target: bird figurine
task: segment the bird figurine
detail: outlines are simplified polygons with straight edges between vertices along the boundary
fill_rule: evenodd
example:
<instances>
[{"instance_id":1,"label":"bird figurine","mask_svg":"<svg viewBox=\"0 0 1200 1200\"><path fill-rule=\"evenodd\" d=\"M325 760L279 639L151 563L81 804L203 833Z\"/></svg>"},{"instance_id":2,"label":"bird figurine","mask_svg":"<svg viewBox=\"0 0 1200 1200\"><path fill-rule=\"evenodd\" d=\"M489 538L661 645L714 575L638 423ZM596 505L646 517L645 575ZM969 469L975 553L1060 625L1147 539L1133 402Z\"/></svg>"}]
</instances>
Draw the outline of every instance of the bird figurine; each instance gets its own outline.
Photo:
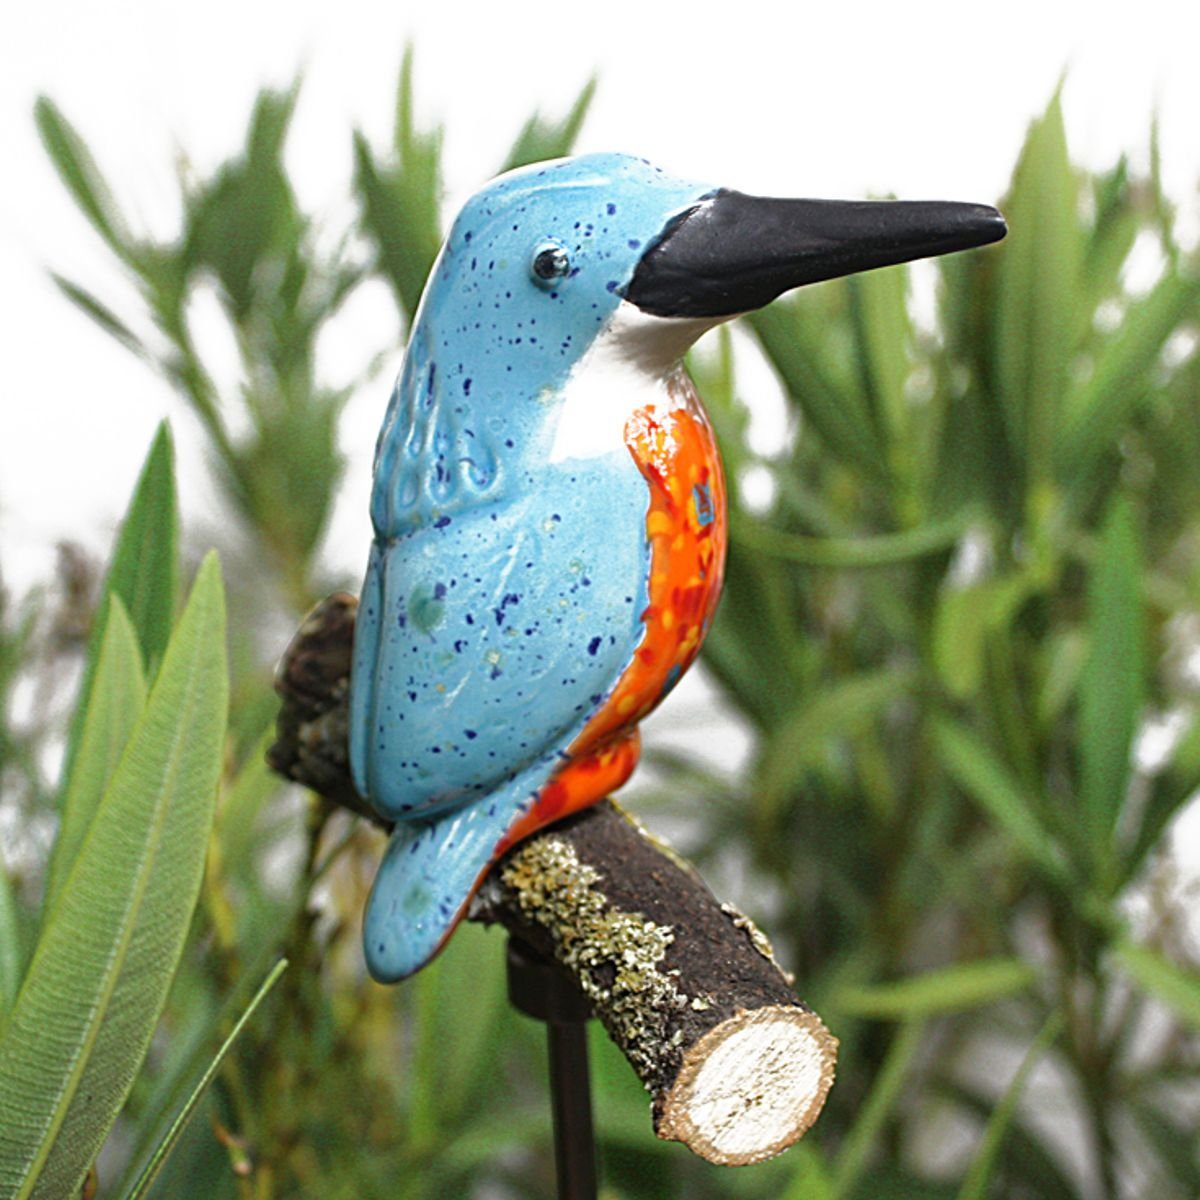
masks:
<instances>
[{"instance_id":1,"label":"bird figurine","mask_svg":"<svg viewBox=\"0 0 1200 1200\"><path fill-rule=\"evenodd\" d=\"M358 789L394 827L367 906L363 943L370 972L380 981L398 981L424 966L444 944L493 861L520 839L609 795L629 778L639 756L638 724L676 684L699 651L719 597L727 535L722 465L712 430L680 359L706 330L802 284L994 242L1006 228L992 207L956 203L762 198L671 177L636 156L595 154L538 164L502 175L470 199L457 217L429 277L376 447L371 508L374 535L358 613L351 683L350 761Z\"/></svg>"}]
</instances>

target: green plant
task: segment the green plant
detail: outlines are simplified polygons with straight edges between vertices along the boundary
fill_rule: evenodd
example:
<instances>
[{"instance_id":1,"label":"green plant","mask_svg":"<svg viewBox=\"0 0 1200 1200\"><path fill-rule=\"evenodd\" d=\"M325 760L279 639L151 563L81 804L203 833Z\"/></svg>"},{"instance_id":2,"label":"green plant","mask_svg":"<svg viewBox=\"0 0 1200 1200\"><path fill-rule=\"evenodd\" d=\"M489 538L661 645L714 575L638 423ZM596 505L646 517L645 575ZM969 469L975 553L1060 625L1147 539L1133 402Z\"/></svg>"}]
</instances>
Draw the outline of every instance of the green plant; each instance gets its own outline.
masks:
<instances>
[{"instance_id":1,"label":"green plant","mask_svg":"<svg viewBox=\"0 0 1200 1200\"><path fill-rule=\"evenodd\" d=\"M768 456L752 449L732 337L723 332L691 364L716 423L729 470L733 535L726 595L704 655L709 672L754 733L753 763L742 777L659 753L664 782L642 805L686 822L692 852L716 878L732 867L745 882L734 898L768 925L780 954L843 1043L839 1080L821 1120L802 1145L769 1164L730 1173L651 1138L643 1097L621 1057L593 1030L597 1120L608 1196L881 1198L1190 1196L1200 1192L1192 1112L1200 1062L1200 981L1169 879L1171 822L1200 784L1196 682L1186 668L1200 599L1200 285L1195 255L1181 248L1155 170L1084 173L1069 162L1057 95L1032 127L1003 207L1013 232L1003 247L938 262L938 309L930 325L914 317L907 267L808 288L753 318L750 334L781 380L790 413L787 444ZM227 1197L551 1194L540 1032L505 1005L500 936L467 927L433 966L399 990L377 988L363 979L356 928L379 838L317 800L298 805L262 764L272 711L265 631L273 604L292 615L328 586L318 547L341 471L337 421L352 381L324 382L315 343L363 278L383 279L396 302L398 334L410 318L442 233L440 130L417 125L411 55L401 69L393 143L384 153L353 134L358 227L328 239L298 207L282 158L297 91L260 97L243 150L206 180L186 179L182 229L167 242L132 234L79 136L47 100L37 121L58 171L142 298L136 321L63 279L69 298L167 377L199 420L240 533L261 550L263 586L231 590L232 705L204 877L170 992L140 995L142 1038L161 1006L161 1029L121 1110L101 1194L128 1196L147 1163L159 1174L146 1194ZM72 887L109 798L103 783L143 704L149 712L182 631L216 615L213 567L194 585L190 624L174 625L173 502L163 495L125 523L153 552L118 549L98 619L60 795L68 796L49 892ZM37 659L33 608L0 622L0 772L8 804L34 817L50 804L28 733L7 720L11 683ZM0 996L13 1002L37 917L37 863L0 886ZM189 298L212 285L239 347L243 387L221 395L188 327ZM593 96L590 83L563 121L530 120L506 162L567 152ZM196 1087L256 982L282 952L293 965L225 1056L203 1099ZM1054 1083L1085 1140L1070 1154L1047 1132L1045 1088ZM1137 751L1143 730L1161 720L1175 733L1155 760ZM1133 291L1127 267L1136 248L1159 264L1151 285ZM170 476L159 440L137 495ZM769 481L767 503L747 503L753 479ZM117 585L132 563L154 586ZM195 1106L198 1116L180 1135L172 1115Z\"/></svg>"},{"instance_id":2,"label":"green plant","mask_svg":"<svg viewBox=\"0 0 1200 1200\"><path fill-rule=\"evenodd\" d=\"M10 959L0 1024L0 1195L15 1197L62 1196L78 1191L126 1099L164 1006L198 898L223 753L227 700L223 593L216 557L206 557L178 624L174 620L177 586L174 495L170 443L164 430L157 439L121 530L94 627L60 789L59 822L37 933L22 971L19 927L11 919L14 898L5 884Z\"/></svg>"}]
</instances>

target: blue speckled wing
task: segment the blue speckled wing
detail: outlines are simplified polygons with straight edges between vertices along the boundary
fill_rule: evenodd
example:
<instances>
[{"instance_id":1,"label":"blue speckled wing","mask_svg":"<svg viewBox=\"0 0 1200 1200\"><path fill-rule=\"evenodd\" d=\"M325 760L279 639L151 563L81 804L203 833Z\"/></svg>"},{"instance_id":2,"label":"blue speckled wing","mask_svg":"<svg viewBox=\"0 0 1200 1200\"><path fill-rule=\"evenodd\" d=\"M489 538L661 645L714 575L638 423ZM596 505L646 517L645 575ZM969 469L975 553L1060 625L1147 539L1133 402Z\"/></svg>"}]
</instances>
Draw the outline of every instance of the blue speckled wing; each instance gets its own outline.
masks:
<instances>
[{"instance_id":1,"label":"blue speckled wing","mask_svg":"<svg viewBox=\"0 0 1200 1200\"><path fill-rule=\"evenodd\" d=\"M424 818L493 791L538 761L553 762L619 678L641 638L649 555L645 529L647 491L630 456L616 454L584 462L543 465L538 485L374 544L360 604L351 697L351 760L358 787L382 813L399 820Z\"/></svg>"},{"instance_id":2,"label":"blue speckled wing","mask_svg":"<svg viewBox=\"0 0 1200 1200\"><path fill-rule=\"evenodd\" d=\"M395 982L415 972L434 956L461 916L478 881L492 860L494 849L546 777L545 764L537 763L487 796L430 819L397 824L374 883L364 919L363 945L371 975L380 982Z\"/></svg>"},{"instance_id":3,"label":"blue speckled wing","mask_svg":"<svg viewBox=\"0 0 1200 1200\"><path fill-rule=\"evenodd\" d=\"M457 514L480 504L499 489L499 462L487 424L478 419L470 400L470 380L464 389L460 379L454 392L446 387L430 349L434 335L429 323L418 323L382 424L376 451L371 506L372 521L379 538L395 539L423 526L451 520Z\"/></svg>"}]
</instances>

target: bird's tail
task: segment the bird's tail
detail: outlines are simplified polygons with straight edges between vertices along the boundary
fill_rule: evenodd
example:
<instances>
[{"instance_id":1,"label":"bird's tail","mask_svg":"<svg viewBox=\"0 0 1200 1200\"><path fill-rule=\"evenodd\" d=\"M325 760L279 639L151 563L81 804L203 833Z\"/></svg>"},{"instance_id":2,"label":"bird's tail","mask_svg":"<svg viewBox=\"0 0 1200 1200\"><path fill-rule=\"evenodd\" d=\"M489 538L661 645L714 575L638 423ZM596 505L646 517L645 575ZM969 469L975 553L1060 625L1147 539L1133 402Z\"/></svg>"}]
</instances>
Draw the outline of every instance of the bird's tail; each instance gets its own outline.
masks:
<instances>
[{"instance_id":1,"label":"bird's tail","mask_svg":"<svg viewBox=\"0 0 1200 1200\"><path fill-rule=\"evenodd\" d=\"M539 762L488 796L429 820L398 823L375 879L364 919L364 950L370 974L379 982L392 983L410 976L435 956L464 913L468 903L514 823L528 808L553 768Z\"/></svg>"}]
</instances>

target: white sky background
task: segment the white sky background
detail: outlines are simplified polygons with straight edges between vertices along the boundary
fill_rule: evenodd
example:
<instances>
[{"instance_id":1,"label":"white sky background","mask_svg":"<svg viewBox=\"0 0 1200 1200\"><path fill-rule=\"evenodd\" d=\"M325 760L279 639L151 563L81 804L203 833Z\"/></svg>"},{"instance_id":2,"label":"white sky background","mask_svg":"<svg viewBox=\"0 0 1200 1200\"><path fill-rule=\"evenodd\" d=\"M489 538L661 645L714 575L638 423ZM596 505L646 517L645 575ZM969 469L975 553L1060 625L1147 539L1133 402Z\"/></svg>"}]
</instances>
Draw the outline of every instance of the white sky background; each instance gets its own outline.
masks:
<instances>
[{"instance_id":1,"label":"white sky background","mask_svg":"<svg viewBox=\"0 0 1200 1200\"><path fill-rule=\"evenodd\" d=\"M0 24L0 144L7 167L0 201L0 568L19 591L50 574L55 541L69 536L103 554L158 419L171 415L180 447L183 521L194 532L216 521L197 430L161 381L60 297L46 275L49 266L86 285L123 314L140 315L111 258L61 188L37 140L30 109L39 91L53 97L86 138L125 209L162 234L174 232L177 208L173 158L182 147L203 172L240 145L253 97L262 84L286 85L303 66L305 83L290 143L290 164L304 204L340 229L350 216L351 127L360 124L378 147L389 137L397 67L407 38L415 43L418 116L445 121L449 213L494 169L532 108L561 114L593 70L601 86L578 149L636 151L675 173L760 193L852 197L870 193L991 202L1003 189L1029 119L1042 109L1063 69L1069 71L1064 103L1072 154L1087 166L1109 167L1123 148L1145 162L1151 111L1158 106L1167 190L1190 205L1200 178L1200 7L1192 0L1141 0L1136 6L1021 0L983 4L959 0L824 4L748 1L683 6L614 0L601 6L559 3L383 4L360 0L208 0L203 5L161 0L44 0L7 6ZM366 555L369 457L390 384L385 376L351 402L342 443L352 465L325 555L331 566L356 575ZM326 356L326 378L340 382L389 341L395 317L387 294L366 287L337 325ZM758 376L748 371L746 394L753 402Z\"/></svg>"}]
</instances>

